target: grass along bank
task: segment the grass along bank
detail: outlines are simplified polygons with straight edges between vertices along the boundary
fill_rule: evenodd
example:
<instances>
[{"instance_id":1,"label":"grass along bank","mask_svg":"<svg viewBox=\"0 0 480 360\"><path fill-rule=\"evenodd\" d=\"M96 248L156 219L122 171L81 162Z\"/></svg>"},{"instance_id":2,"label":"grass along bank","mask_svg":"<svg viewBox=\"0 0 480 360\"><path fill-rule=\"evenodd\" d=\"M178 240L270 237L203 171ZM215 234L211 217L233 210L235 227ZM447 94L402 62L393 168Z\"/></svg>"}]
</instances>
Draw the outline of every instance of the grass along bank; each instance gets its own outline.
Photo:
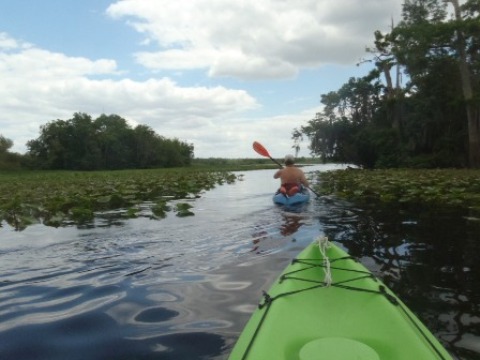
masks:
<instances>
[{"instance_id":1,"label":"grass along bank","mask_svg":"<svg viewBox=\"0 0 480 360\"><path fill-rule=\"evenodd\" d=\"M439 169L435 170L401 169L379 170L364 170L351 169L328 172L319 174L319 183L317 189L322 195L336 195L359 203L376 202L390 205L394 204L402 206L449 206L469 208L480 214L480 170Z\"/></svg>"},{"instance_id":2,"label":"grass along bank","mask_svg":"<svg viewBox=\"0 0 480 360\"><path fill-rule=\"evenodd\" d=\"M165 217L167 212L175 211L177 216L189 216L194 214L189 203L177 203L172 207L169 203L175 199L186 199L198 197L201 192L222 184L234 182L237 178L233 173L221 170L190 168L172 169L132 170L87 172L71 171L25 171L0 173L0 222L5 221L17 230L25 229L29 224L40 223L55 227L71 224L82 224L92 220L96 212L120 209L124 209L120 216L132 218L137 217L144 202L151 202L151 217L157 219Z\"/></svg>"}]
</instances>

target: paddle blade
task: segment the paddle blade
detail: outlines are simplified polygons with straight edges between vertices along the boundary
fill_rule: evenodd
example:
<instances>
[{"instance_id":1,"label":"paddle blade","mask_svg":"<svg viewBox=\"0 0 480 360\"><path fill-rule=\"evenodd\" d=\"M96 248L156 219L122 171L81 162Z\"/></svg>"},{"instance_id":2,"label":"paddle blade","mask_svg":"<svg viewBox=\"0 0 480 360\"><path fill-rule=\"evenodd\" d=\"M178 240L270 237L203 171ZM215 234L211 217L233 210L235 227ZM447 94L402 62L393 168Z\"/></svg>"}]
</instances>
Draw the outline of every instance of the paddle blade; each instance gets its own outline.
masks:
<instances>
[{"instance_id":1,"label":"paddle blade","mask_svg":"<svg viewBox=\"0 0 480 360\"><path fill-rule=\"evenodd\" d=\"M266 157L270 157L270 155L266 148L258 142L256 141L254 141L253 144L253 149L259 154Z\"/></svg>"}]
</instances>

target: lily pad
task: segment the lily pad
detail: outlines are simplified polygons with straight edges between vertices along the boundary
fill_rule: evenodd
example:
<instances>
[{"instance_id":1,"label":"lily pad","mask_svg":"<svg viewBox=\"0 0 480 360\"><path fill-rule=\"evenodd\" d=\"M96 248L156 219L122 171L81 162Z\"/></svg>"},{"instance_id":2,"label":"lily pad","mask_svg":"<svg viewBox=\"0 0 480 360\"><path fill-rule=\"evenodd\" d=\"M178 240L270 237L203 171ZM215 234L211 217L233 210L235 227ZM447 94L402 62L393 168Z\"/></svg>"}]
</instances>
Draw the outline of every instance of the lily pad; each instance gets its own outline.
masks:
<instances>
[{"instance_id":1,"label":"lily pad","mask_svg":"<svg viewBox=\"0 0 480 360\"><path fill-rule=\"evenodd\" d=\"M96 172L40 171L10 173L0 173L0 220L4 220L14 225L20 224L14 228L21 229L34 221L41 222L47 226L63 226L69 224L79 224L92 220L96 211L128 209L120 212L118 216L136 217L138 211L134 210L140 202L153 201L152 212L155 218L163 218L172 209L165 203L174 199L198 198L204 190L213 188L217 184L224 182L230 183L236 179L236 175L223 171L188 169L153 169L149 170L103 171ZM190 216L194 213L187 208L175 208L178 216Z\"/></svg>"},{"instance_id":2,"label":"lily pad","mask_svg":"<svg viewBox=\"0 0 480 360\"><path fill-rule=\"evenodd\" d=\"M193 206L191 204L187 203L177 203L176 206L176 210L177 214L175 214L179 217L183 217L196 215L190 210Z\"/></svg>"}]
</instances>

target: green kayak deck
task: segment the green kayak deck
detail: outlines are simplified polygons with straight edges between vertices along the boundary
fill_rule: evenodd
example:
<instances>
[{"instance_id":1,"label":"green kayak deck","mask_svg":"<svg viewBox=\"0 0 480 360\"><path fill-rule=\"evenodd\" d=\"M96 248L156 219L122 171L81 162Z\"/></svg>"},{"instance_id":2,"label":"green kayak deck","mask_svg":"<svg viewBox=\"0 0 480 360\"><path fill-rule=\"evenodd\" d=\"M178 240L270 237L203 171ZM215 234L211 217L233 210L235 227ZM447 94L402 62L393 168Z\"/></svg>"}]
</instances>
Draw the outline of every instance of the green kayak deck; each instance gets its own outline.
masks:
<instances>
[{"instance_id":1,"label":"green kayak deck","mask_svg":"<svg viewBox=\"0 0 480 360\"><path fill-rule=\"evenodd\" d=\"M244 329L230 355L229 360L247 359L252 360L311 360L315 359L342 360L352 359L361 360L394 360L453 359L431 333L405 305L381 281L376 278L363 266L338 247L328 242L323 242L322 248L316 240L304 250L284 271L278 280L264 297ZM323 258L322 253L326 254L327 259Z\"/></svg>"}]
</instances>

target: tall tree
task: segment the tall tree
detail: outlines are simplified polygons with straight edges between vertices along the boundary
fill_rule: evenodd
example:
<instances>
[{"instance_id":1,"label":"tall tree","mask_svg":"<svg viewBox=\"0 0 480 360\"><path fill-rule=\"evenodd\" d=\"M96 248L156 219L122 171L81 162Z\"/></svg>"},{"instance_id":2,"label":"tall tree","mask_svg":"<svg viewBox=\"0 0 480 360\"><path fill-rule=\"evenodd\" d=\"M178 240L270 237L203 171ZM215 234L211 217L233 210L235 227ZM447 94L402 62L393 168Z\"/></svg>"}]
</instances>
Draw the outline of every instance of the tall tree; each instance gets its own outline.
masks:
<instances>
[{"instance_id":1,"label":"tall tree","mask_svg":"<svg viewBox=\"0 0 480 360\"><path fill-rule=\"evenodd\" d=\"M81 113L75 113L72 119L52 121L40 127L40 135L37 139L31 140L27 143L29 157L33 167L49 169L62 169L81 170L168 167L189 165L193 155L193 145L187 144L177 139L168 139L156 134L150 127L143 125L139 125L133 130L126 120L117 115L102 115L93 121L89 115Z\"/></svg>"},{"instance_id":2,"label":"tall tree","mask_svg":"<svg viewBox=\"0 0 480 360\"><path fill-rule=\"evenodd\" d=\"M40 135L37 139L31 140L27 142L28 154L34 161L36 167L48 169L64 169L68 168L65 157L66 151L68 144L68 139L66 130L68 125L67 121L61 120L52 121L40 127Z\"/></svg>"},{"instance_id":3,"label":"tall tree","mask_svg":"<svg viewBox=\"0 0 480 360\"><path fill-rule=\"evenodd\" d=\"M461 4L459 0L405 0L403 6L402 21L387 34L375 32L374 48L368 50L376 67L368 76L358 79L351 79L338 90L320 96L325 109L300 130L309 137L311 150L329 160L339 160L356 163L367 167L384 166L461 167L480 167L480 0L468 0ZM400 72L392 73L394 67L403 71L406 81L401 89L399 85Z\"/></svg>"},{"instance_id":4,"label":"tall tree","mask_svg":"<svg viewBox=\"0 0 480 360\"><path fill-rule=\"evenodd\" d=\"M17 169L21 167L22 155L17 153L13 153L9 151L13 145L13 141L7 138L0 134L0 170L8 170Z\"/></svg>"},{"instance_id":5,"label":"tall tree","mask_svg":"<svg viewBox=\"0 0 480 360\"><path fill-rule=\"evenodd\" d=\"M301 131L310 139L310 148L313 154L318 155L325 161L329 160L358 163L370 167L374 166L376 159L372 158L371 151L366 149L364 139L357 136L362 129L369 129L375 124L381 127L385 126L382 122L383 117L378 116L379 108L381 108L382 92L383 88L378 79L378 72L361 78L352 78L337 91L330 92L321 96L321 102L324 106L324 110L316 115L314 119L310 120L306 126L301 127Z\"/></svg>"},{"instance_id":6,"label":"tall tree","mask_svg":"<svg viewBox=\"0 0 480 360\"><path fill-rule=\"evenodd\" d=\"M391 34L383 34L379 31L375 31L374 34L375 39L374 43L375 47L371 48L367 48L367 52L374 57L365 61L374 63L376 70L372 70L370 77L373 79L383 74L385 82L384 92L385 96L387 121L391 124L392 128L396 131L401 138L404 134L403 133L402 113L404 104L404 97L405 91L401 87L401 71L400 66L394 54L394 50L395 43L392 39ZM392 31L394 28L393 19L392 21Z\"/></svg>"},{"instance_id":7,"label":"tall tree","mask_svg":"<svg viewBox=\"0 0 480 360\"><path fill-rule=\"evenodd\" d=\"M97 140L101 150L102 164L102 168L109 169L129 168L134 166L134 153L131 151L134 146L134 135L132 130L125 119L117 115L108 115L102 114L94 122L97 134Z\"/></svg>"},{"instance_id":8,"label":"tall tree","mask_svg":"<svg viewBox=\"0 0 480 360\"><path fill-rule=\"evenodd\" d=\"M392 35L397 45L395 48L398 61L404 65L411 80L413 89L418 90L424 81L426 77L433 75L432 69L436 68L439 76L448 71L445 67L438 67L437 64L453 65L458 69L452 71L458 77L445 86L451 87L461 83L461 92L465 110L464 121L468 136L465 140L468 150L468 159L470 167L480 167L480 131L479 78L478 74L479 54L479 37L480 33L479 0L471 0L462 5L456 0L406 0L403 7L403 21L393 30ZM447 9L447 3L453 4L454 19L449 19Z\"/></svg>"},{"instance_id":9,"label":"tall tree","mask_svg":"<svg viewBox=\"0 0 480 360\"><path fill-rule=\"evenodd\" d=\"M149 126L143 125L137 125L134 130L135 154L135 161L138 167L143 168L148 168L158 166L160 163L160 154L158 150L158 145L162 140Z\"/></svg>"},{"instance_id":10,"label":"tall tree","mask_svg":"<svg viewBox=\"0 0 480 360\"><path fill-rule=\"evenodd\" d=\"M454 9L455 20L453 24L454 32L453 48L457 51L457 60L461 78L463 94L466 106L466 110L468 125L469 153L469 162L472 167L480 168L480 97L478 93L475 100L473 83L474 73L473 69L478 63L479 58L480 16L480 1L469 1L462 8L457 0L445 0L451 3ZM477 92L478 90L478 76L477 72Z\"/></svg>"},{"instance_id":11,"label":"tall tree","mask_svg":"<svg viewBox=\"0 0 480 360\"><path fill-rule=\"evenodd\" d=\"M65 167L69 169L82 170L93 170L101 168L99 162L100 153L96 138L94 123L90 115L83 113L75 113L72 119L67 122L67 126L65 130L65 135L69 141L64 147Z\"/></svg>"},{"instance_id":12,"label":"tall tree","mask_svg":"<svg viewBox=\"0 0 480 360\"><path fill-rule=\"evenodd\" d=\"M12 140L7 138L0 134L0 154L4 154L8 152L9 149L13 146L13 142Z\"/></svg>"}]
</instances>

